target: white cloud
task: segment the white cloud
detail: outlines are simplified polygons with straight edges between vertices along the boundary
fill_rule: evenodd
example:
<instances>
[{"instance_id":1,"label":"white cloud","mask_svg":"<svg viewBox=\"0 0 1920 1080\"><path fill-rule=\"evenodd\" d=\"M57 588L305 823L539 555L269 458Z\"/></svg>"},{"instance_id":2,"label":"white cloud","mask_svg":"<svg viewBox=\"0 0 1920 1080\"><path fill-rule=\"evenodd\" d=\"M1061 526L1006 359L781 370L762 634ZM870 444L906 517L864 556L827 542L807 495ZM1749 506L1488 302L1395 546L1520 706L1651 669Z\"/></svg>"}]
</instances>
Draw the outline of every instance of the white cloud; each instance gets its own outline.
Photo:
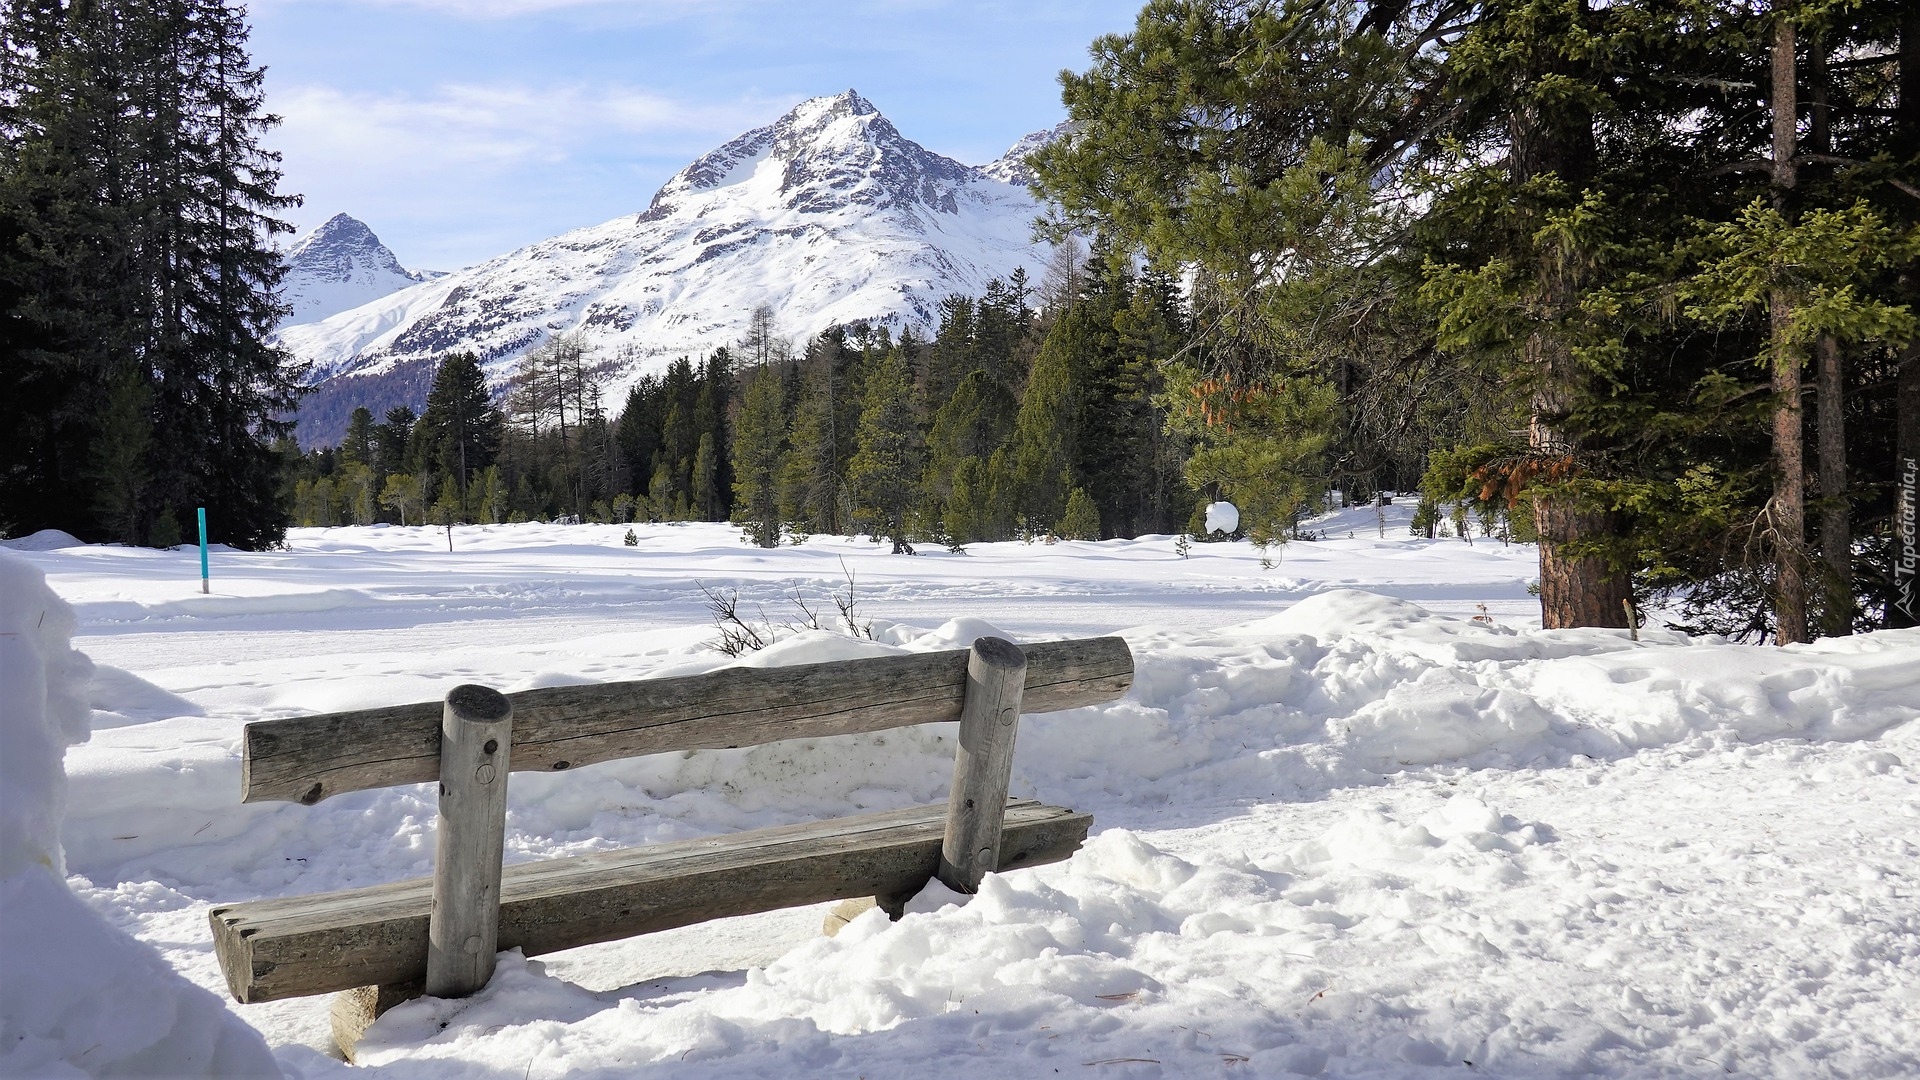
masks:
<instances>
[{"instance_id":1,"label":"white cloud","mask_svg":"<svg viewBox=\"0 0 1920 1080\"><path fill-rule=\"evenodd\" d=\"M641 20L671 19L713 9L771 3L777 0L357 0L361 5L383 7L412 7L460 17L491 19L533 15L560 10L592 8L615 12ZM315 0L266 0L267 3L289 4L311 2ZM338 4L341 0L323 0Z\"/></svg>"},{"instance_id":2,"label":"white cloud","mask_svg":"<svg viewBox=\"0 0 1920 1080\"><path fill-rule=\"evenodd\" d=\"M321 163L400 175L443 174L455 168L561 162L581 151L604 153L608 136L624 136L657 144L635 153L670 154L707 146L778 114L779 103L749 102L714 105L692 104L634 87L576 85L545 87L503 85L447 84L424 96L353 92L322 85L297 86L276 91L271 102L284 121L274 138L293 166L309 167Z\"/></svg>"},{"instance_id":3,"label":"white cloud","mask_svg":"<svg viewBox=\"0 0 1920 1080\"><path fill-rule=\"evenodd\" d=\"M283 155L282 191L304 194L308 205L290 216L304 230L341 209L369 221L409 264L448 268L500 253L512 246L644 208L654 188L694 156L741 132L776 118L792 102L744 100L715 104L694 104L634 86L573 84L550 86L450 83L419 94L380 94L312 84L278 88L269 100L284 122L268 139Z\"/></svg>"}]
</instances>

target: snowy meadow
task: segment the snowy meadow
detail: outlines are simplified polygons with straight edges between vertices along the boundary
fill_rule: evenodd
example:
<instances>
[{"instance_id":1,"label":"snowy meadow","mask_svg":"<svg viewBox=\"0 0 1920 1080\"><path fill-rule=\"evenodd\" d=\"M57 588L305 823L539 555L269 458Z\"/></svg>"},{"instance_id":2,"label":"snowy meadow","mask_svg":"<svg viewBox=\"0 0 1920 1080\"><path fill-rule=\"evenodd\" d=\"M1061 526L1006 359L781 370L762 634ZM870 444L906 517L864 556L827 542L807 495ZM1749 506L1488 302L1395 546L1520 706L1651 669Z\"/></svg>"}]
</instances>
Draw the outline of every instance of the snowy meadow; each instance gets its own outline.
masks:
<instances>
[{"instance_id":1,"label":"snowy meadow","mask_svg":"<svg viewBox=\"0 0 1920 1080\"><path fill-rule=\"evenodd\" d=\"M1916 1076L1920 1064L1920 629L1777 649L1649 630L1539 631L1530 546L1411 538L1399 506L1341 511L1310 524L1322 538L1263 553L1245 543L1176 545L1174 538L975 546L908 557L836 537L760 551L720 524L616 526L486 525L434 528L294 529L284 552L214 552L212 595L200 595L195 553L13 541L0 557L4 698L0 852L1 1076L235 1075L445 1077L935 1077ZM933 887L896 923L875 910L825 938L823 906L734 919L529 960L508 952L487 989L466 1001L415 1000L377 1021L353 1067L330 1057L325 997L236 1006L227 996L206 923L213 904L374 884L431 873L435 800L425 785L354 793L309 806L240 803L239 732L251 720L437 699L458 682L528 688L963 647L984 633L1026 642L1110 633L1132 646L1137 681L1118 703L1027 717L1020 726L1012 793L1094 814L1093 837L1068 862L994 876L966 903ZM950 725L875 734L636 759L511 779L506 859L519 862L942 801L953 762ZM736 660L718 651L708 593L730 595L777 640ZM859 634L848 634L834 595L851 596Z\"/></svg>"}]
</instances>

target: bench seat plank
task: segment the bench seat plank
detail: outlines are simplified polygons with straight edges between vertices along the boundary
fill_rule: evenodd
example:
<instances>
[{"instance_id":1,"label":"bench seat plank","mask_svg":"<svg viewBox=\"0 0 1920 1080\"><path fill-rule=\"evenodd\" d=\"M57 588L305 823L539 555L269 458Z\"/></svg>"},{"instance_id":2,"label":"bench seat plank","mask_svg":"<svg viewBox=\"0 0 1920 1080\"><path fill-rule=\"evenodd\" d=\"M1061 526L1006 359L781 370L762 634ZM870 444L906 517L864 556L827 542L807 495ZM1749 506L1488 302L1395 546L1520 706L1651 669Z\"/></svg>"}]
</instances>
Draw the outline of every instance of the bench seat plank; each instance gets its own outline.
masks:
<instances>
[{"instance_id":1,"label":"bench seat plank","mask_svg":"<svg viewBox=\"0 0 1920 1080\"><path fill-rule=\"evenodd\" d=\"M616 759L683 750L736 748L794 739L826 737L959 720L969 654L965 649L769 668L733 667L691 676L543 688L507 694L513 708L512 770L556 771ZM310 804L343 792L434 781L439 778L440 701L255 722L244 728L241 801L295 801ZM1028 660L1023 709L1029 713L1056 711L1112 701L1124 695L1133 681L1133 660L1125 640L1112 637L1024 645Z\"/></svg>"},{"instance_id":2,"label":"bench seat plank","mask_svg":"<svg viewBox=\"0 0 1920 1080\"><path fill-rule=\"evenodd\" d=\"M537 955L716 919L860 896L910 894L935 875L948 807L938 805L507 866L501 888L498 947ZM421 979L426 965L431 878L379 886L218 906L209 913L218 957L236 1001L250 1003ZM999 870L1061 861L1079 847L1091 827L1092 816L1031 801L1009 802Z\"/></svg>"}]
</instances>

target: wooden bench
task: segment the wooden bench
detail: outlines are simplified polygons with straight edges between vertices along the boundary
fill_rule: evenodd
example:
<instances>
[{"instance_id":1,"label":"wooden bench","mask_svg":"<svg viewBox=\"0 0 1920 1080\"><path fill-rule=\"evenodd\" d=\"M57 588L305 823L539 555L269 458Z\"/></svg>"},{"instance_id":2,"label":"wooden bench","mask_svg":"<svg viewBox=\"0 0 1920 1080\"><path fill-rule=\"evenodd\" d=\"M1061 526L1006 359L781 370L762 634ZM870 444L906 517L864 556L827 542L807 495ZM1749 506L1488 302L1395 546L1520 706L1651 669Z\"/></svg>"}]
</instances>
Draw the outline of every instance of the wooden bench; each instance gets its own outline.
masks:
<instances>
[{"instance_id":1,"label":"wooden bench","mask_svg":"<svg viewBox=\"0 0 1920 1080\"><path fill-rule=\"evenodd\" d=\"M348 1058L365 1027L392 1005L419 995L465 997L487 984L498 950L516 948L531 956L725 917L844 899L871 898L897 916L902 903L935 876L957 891L974 892L985 873L1063 860L1085 840L1092 817L1063 808L1006 799L1019 715L1114 701L1132 685L1133 660L1124 640L1105 638L1017 646L983 637L969 649L768 669L730 668L688 677L538 689L506 695L472 684L454 688L444 701L252 723L243 737L242 801L286 800L311 805L340 792L440 781L434 877L329 893L218 905L209 913L217 955L235 1000L247 1003L334 992L333 1037ZM507 771L565 771L598 762L672 751L733 748L952 721L961 724L949 800L937 805L502 867Z\"/></svg>"}]
</instances>

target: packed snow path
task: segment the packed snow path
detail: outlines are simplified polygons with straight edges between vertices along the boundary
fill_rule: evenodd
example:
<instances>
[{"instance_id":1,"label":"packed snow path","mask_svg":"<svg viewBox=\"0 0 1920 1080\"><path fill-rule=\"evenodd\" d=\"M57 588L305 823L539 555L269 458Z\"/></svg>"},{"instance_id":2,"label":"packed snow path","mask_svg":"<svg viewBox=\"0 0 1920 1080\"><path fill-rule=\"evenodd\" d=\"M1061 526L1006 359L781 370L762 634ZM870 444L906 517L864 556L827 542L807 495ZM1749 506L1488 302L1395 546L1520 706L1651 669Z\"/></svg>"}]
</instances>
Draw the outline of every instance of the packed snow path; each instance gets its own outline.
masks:
<instances>
[{"instance_id":1,"label":"packed snow path","mask_svg":"<svg viewBox=\"0 0 1920 1080\"><path fill-rule=\"evenodd\" d=\"M717 923L528 962L510 956L476 999L403 1005L371 1030L361 1060L393 1077L1136 1076L1424 1076L1446 1068L1502 1076L1912 1076L1920 1063L1920 631L1889 632L1779 651L1655 632L1539 631L1528 624L1532 551L1485 540L1417 541L1367 509L1324 522L1325 541L1289 544L1269 569L1247 545L1197 545L1180 560L1170 538L1097 544L993 545L908 559L832 538L761 553L721 526L643 526L629 549L621 527L514 526L456 531L387 529L297 530L283 554L215 554L213 597L199 598L193 556L87 547L25 554L79 613L75 645L95 659L93 740L68 752L67 862L80 897L203 987L222 989L205 926L209 904L422 876L430 870L433 799L423 788L357 793L311 807L238 806L237 734L247 719L436 697L457 680L515 688L701 670L721 664L696 582L739 591L778 621L798 618L782 594L843 588L843 556L878 640L802 631L746 662L772 664L957 646L995 628L1017 639L1122 631L1137 655L1137 688L1120 704L1028 718L1020 736L1013 791L1093 812L1096 836L1069 863L995 877L964 907L930 894L898 925L871 914L826 940L817 909ZM738 751L675 755L513 779L508 846L516 861L937 801L951 766L950 732L934 728ZM290 1076L347 1076L327 1055L324 999L228 1007L264 1034Z\"/></svg>"}]
</instances>

